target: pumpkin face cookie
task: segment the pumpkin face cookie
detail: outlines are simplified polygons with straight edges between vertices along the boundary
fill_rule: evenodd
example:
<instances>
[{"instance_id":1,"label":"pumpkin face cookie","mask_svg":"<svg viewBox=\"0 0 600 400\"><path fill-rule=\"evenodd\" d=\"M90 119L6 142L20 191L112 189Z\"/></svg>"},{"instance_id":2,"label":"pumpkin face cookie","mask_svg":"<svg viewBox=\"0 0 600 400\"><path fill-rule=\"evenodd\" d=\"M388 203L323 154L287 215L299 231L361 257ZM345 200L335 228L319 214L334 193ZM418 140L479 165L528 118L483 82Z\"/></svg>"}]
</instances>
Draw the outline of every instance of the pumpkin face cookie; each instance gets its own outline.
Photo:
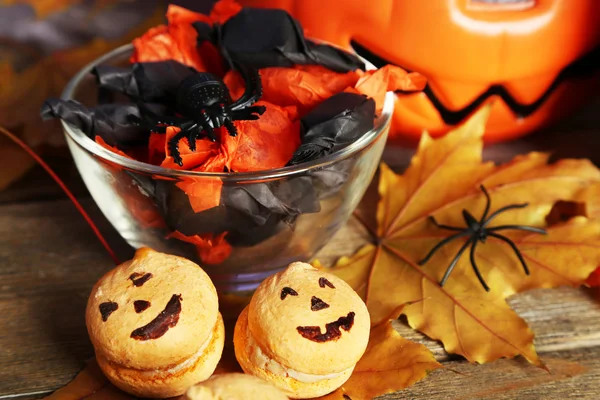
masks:
<instances>
[{"instance_id":1,"label":"pumpkin face cookie","mask_svg":"<svg viewBox=\"0 0 600 400\"><path fill-rule=\"evenodd\" d=\"M284 393L274 386L261 379L251 375L239 373L226 373L228 374L215 375L203 382L190 388L180 400L235 400L239 399L254 400L288 400L288 398Z\"/></svg>"},{"instance_id":2,"label":"pumpkin face cookie","mask_svg":"<svg viewBox=\"0 0 600 400\"><path fill-rule=\"evenodd\" d=\"M224 341L223 321L219 312L216 289L206 273L196 264L183 258L157 252L147 248L137 250L134 258L116 267L107 273L96 283L89 297L86 312L86 321L89 335L95 350L99 366L115 386L140 397L169 397L183 394L190 386L208 378L215 369L222 352Z\"/></svg>"},{"instance_id":3,"label":"pumpkin face cookie","mask_svg":"<svg viewBox=\"0 0 600 400\"><path fill-rule=\"evenodd\" d=\"M292 398L317 397L328 393L339 387L350 377L355 365L366 350L370 329L370 320L366 306L354 290L341 279L303 263L293 263L285 270L266 279L257 289L250 303L241 314L235 327L234 340L236 356L244 371L269 381L282 389Z\"/></svg>"}]
</instances>

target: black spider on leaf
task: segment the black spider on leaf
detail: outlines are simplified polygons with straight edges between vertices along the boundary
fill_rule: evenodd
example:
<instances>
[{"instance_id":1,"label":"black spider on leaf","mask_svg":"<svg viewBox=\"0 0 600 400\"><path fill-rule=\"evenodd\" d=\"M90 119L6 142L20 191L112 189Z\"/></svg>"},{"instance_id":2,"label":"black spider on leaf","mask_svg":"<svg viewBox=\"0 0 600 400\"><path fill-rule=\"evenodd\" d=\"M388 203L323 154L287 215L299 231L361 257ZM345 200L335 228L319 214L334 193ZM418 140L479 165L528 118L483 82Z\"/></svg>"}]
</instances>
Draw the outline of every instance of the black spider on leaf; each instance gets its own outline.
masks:
<instances>
[{"instance_id":1,"label":"black spider on leaf","mask_svg":"<svg viewBox=\"0 0 600 400\"><path fill-rule=\"evenodd\" d=\"M262 84L258 70L239 66L237 69L244 80L246 88L242 96L234 102L226 85L219 77L207 72L197 72L187 77L179 84L176 94L175 116L162 116L153 112L142 104L139 104L141 118L130 114L129 120L154 132L165 133L168 126L173 126L182 129L168 143L169 153L177 164L183 167L183 162L179 152L179 141L186 138L191 151L196 150L196 140L203 134L207 135L212 141L216 140L214 130L224 126L232 137L237 135L237 130L232 121L239 120L257 120L267 109L263 106L251 106L262 97Z\"/></svg>"},{"instance_id":2,"label":"black spider on leaf","mask_svg":"<svg viewBox=\"0 0 600 400\"><path fill-rule=\"evenodd\" d=\"M445 284L460 258L470 244L470 259L472 267L478 279L486 291L490 291L477 266L475 258L475 251L478 242L485 243L486 239L491 236L500 240L508 244L513 250L520 261L526 274L530 274L528 267L524 259L519 250L513 241L496 232L509 229L516 230L529 231L534 233L547 234L544 229L529 226L515 225L503 225L490 228L487 227L492 220L500 214L511 209L519 209L528 206L528 203L510 205L500 208L488 216L491 204L491 199L485 187L481 184L480 188L483 192L487 200L486 206L483 215L479 221L470 213L464 209L462 213L467 227L457 227L440 224L431 216L428 218L439 228L459 232L444 239L434 246L423 260L418 262L419 265L423 265L429 261L436 251L453 240L464 237L470 237L462 246L450 264L443 277L440 283L440 287Z\"/></svg>"}]
</instances>

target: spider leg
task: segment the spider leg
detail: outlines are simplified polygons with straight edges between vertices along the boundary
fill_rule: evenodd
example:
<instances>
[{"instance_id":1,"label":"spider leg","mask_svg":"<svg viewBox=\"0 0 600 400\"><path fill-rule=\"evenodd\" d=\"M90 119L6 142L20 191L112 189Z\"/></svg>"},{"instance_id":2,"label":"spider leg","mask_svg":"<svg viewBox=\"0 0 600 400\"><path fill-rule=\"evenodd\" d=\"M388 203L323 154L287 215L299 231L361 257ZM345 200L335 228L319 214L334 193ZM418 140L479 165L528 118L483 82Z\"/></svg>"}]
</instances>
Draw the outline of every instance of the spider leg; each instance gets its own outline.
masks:
<instances>
[{"instance_id":1,"label":"spider leg","mask_svg":"<svg viewBox=\"0 0 600 400\"><path fill-rule=\"evenodd\" d=\"M448 279L451 273L457 264L460 258L466 249L473 240L473 238L471 238L465 242L456 255L449 266L440 282L440 285L442 288Z\"/></svg>"},{"instance_id":2,"label":"spider leg","mask_svg":"<svg viewBox=\"0 0 600 400\"><path fill-rule=\"evenodd\" d=\"M466 229L465 228L449 226L448 225L440 224L437 221L434 216L429 216L428 218L435 226L439 228L444 229L455 231L463 231Z\"/></svg>"},{"instance_id":3,"label":"spider leg","mask_svg":"<svg viewBox=\"0 0 600 400\"><path fill-rule=\"evenodd\" d=\"M526 263L519 250L513 241L506 237L502 235L495 233L491 232L487 235L492 236L505 242L510 245L510 246L514 251L522 265L526 275L530 275L530 272L528 267Z\"/></svg>"},{"instance_id":4,"label":"spider leg","mask_svg":"<svg viewBox=\"0 0 600 400\"><path fill-rule=\"evenodd\" d=\"M486 198L486 204L484 212L481 219L479 223L480 225L483 224L486 219L490 209L491 203L491 198L488 192L484 186L480 184L480 188L484 194Z\"/></svg>"},{"instance_id":5,"label":"spider leg","mask_svg":"<svg viewBox=\"0 0 600 400\"><path fill-rule=\"evenodd\" d=\"M547 234L546 230L539 228L529 226L513 225L500 225L502 226L497 226L492 228L488 228L487 230L488 232L492 232L506 229L510 229L526 231L543 234Z\"/></svg>"},{"instance_id":6,"label":"spider leg","mask_svg":"<svg viewBox=\"0 0 600 400\"><path fill-rule=\"evenodd\" d=\"M186 137L187 131L182 130L175 135L175 136L170 139L167 145L170 154L173 158L175 163L176 163L180 166L183 166L183 161L180 154L178 145L180 140Z\"/></svg>"},{"instance_id":7,"label":"spider leg","mask_svg":"<svg viewBox=\"0 0 600 400\"><path fill-rule=\"evenodd\" d=\"M470 255L470 259L472 267L478 279L482 285L484 289L489 293L490 289L484 280L477 266L475 256L475 252L476 246L478 242L474 240L471 246Z\"/></svg>"},{"instance_id":8,"label":"spider leg","mask_svg":"<svg viewBox=\"0 0 600 400\"><path fill-rule=\"evenodd\" d=\"M153 132L162 134L166 133L167 126L162 126L154 124L151 122L144 119L144 120L135 115L131 114L127 116L128 122Z\"/></svg>"},{"instance_id":9,"label":"spider leg","mask_svg":"<svg viewBox=\"0 0 600 400\"><path fill-rule=\"evenodd\" d=\"M157 114L144 105L142 104L137 104L140 111L140 113L143 117L145 119L156 125L178 126L190 120L181 117L173 116L162 116Z\"/></svg>"},{"instance_id":10,"label":"spider leg","mask_svg":"<svg viewBox=\"0 0 600 400\"><path fill-rule=\"evenodd\" d=\"M206 112L202 112L201 114L203 118L200 122L201 125L203 129L202 129L207 135L210 140L214 142L216 139L215 133L213 128L211 124L210 118Z\"/></svg>"},{"instance_id":11,"label":"spider leg","mask_svg":"<svg viewBox=\"0 0 600 400\"><path fill-rule=\"evenodd\" d=\"M193 125L189 127L186 129L187 133L187 136L188 146L192 152L196 150L196 141L198 137L198 126L197 124L193 124Z\"/></svg>"},{"instance_id":12,"label":"spider leg","mask_svg":"<svg viewBox=\"0 0 600 400\"><path fill-rule=\"evenodd\" d=\"M441 248L441 247L455 239L462 237L471 235L472 233L470 231L462 230L464 231L459 233L448 237L442 240L432 248L425 258L418 262L418 265L422 265L428 262L435 252Z\"/></svg>"},{"instance_id":13,"label":"spider leg","mask_svg":"<svg viewBox=\"0 0 600 400\"><path fill-rule=\"evenodd\" d=\"M252 106L244 109L239 110L235 110L231 112L232 120L255 120L259 119L259 116L263 114L266 110L266 106Z\"/></svg>"},{"instance_id":14,"label":"spider leg","mask_svg":"<svg viewBox=\"0 0 600 400\"><path fill-rule=\"evenodd\" d=\"M226 128L230 136L234 137L238 135L238 133L237 129L231 120L232 119L226 118L224 121L224 125Z\"/></svg>"},{"instance_id":15,"label":"spider leg","mask_svg":"<svg viewBox=\"0 0 600 400\"><path fill-rule=\"evenodd\" d=\"M234 102L231 106L231 110L234 111L245 109L252 105L262 97L263 91L261 78L258 70L234 61L233 63L233 67L238 70L244 81L245 85L245 90L241 97Z\"/></svg>"},{"instance_id":16,"label":"spider leg","mask_svg":"<svg viewBox=\"0 0 600 400\"><path fill-rule=\"evenodd\" d=\"M481 227L484 228L496 217L500 214L506 211L513 209L519 209L524 208L528 206L528 203L522 203L524 204L519 204L509 205L501 208L497 210L489 216L489 218L483 222L482 221Z\"/></svg>"}]
</instances>

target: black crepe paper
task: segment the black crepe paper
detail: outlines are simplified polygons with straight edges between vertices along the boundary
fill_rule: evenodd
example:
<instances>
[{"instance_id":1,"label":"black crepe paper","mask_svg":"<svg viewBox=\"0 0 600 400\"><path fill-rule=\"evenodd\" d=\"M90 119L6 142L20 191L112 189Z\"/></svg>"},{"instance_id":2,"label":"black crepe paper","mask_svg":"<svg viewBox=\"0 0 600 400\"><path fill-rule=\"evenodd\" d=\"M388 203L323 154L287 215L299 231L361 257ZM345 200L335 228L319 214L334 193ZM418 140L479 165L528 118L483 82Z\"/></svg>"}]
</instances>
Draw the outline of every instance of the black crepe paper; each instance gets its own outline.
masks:
<instances>
[{"instance_id":1,"label":"black crepe paper","mask_svg":"<svg viewBox=\"0 0 600 400\"><path fill-rule=\"evenodd\" d=\"M358 69L365 70L365 65L357 56L329 45L319 44L305 38L303 30L300 24L284 10L248 7L243 9L221 25L216 24L212 26L202 22L197 22L193 24L198 34L199 45L206 40L219 48L223 56L230 66L235 62L259 69L267 67L291 67L296 64L307 64L320 65L337 72L346 72Z\"/></svg>"},{"instance_id":2,"label":"black crepe paper","mask_svg":"<svg viewBox=\"0 0 600 400\"><path fill-rule=\"evenodd\" d=\"M132 124L127 119L128 115L134 115L139 116L139 110L137 106L132 104L112 104L100 105L93 108L89 108L75 101L66 101L55 99L47 99L41 108L41 115L44 120L59 118L73 126L77 127L93 140L97 134L108 144L126 150L136 147L147 145L149 136L147 130Z\"/></svg>"},{"instance_id":3,"label":"black crepe paper","mask_svg":"<svg viewBox=\"0 0 600 400\"><path fill-rule=\"evenodd\" d=\"M288 164L293 165L317 159L334 152L354 142L374 126L375 104L374 100L362 95L343 92L332 96L317 106L309 113L301 119L301 144Z\"/></svg>"},{"instance_id":4,"label":"black crepe paper","mask_svg":"<svg viewBox=\"0 0 600 400\"><path fill-rule=\"evenodd\" d=\"M352 163L341 162L332 166L286 180L233 186L223 184L220 205L198 213L191 208L187 194L170 181L160 181L127 172L155 201L169 229L189 236L213 233L229 232L226 238L232 246L253 246L285 229L293 228L296 218L301 214L319 212L321 200L335 194L347 179ZM128 114L139 116L138 104L162 115L172 115L178 86L182 80L197 71L174 60L156 62L136 63L128 67L99 66L93 70L101 96L98 107L88 108L74 101L48 100L41 111L43 118L59 118L80 129L92 139L98 134L110 145L125 150L147 144L150 132L128 121ZM220 45L219 49L226 59L257 68L272 66L290 67L296 64L317 64L342 73L364 67L363 63L353 55L326 45L320 45L305 39L300 25L283 10L245 8L223 25L211 27L200 23L195 24L200 40L207 40ZM301 145L287 165L295 165L320 158L342 148L355 141L372 128L375 115L375 102L363 96L351 93L339 93L324 101L301 119ZM126 95L132 103L122 104L102 104L102 100L107 98L106 93L120 93Z\"/></svg>"}]
</instances>

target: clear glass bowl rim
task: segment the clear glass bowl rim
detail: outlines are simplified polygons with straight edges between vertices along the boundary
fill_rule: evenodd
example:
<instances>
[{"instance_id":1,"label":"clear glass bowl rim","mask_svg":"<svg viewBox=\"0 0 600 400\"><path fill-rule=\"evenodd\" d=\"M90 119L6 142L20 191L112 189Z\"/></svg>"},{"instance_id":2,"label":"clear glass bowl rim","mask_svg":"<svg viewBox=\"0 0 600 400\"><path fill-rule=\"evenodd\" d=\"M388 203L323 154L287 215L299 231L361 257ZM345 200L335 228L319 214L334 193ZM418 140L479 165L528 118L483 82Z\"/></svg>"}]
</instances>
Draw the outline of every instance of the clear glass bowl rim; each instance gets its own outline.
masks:
<instances>
[{"instance_id":1,"label":"clear glass bowl rim","mask_svg":"<svg viewBox=\"0 0 600 400\"><path fill-rule=\"evenodd\" d=\"M217 172L207 172L180 170L152 165L124 157L101 146L92 140L79 129L72 126L61 120L64 131L80 146L94 155L106 161L116 164L133 171L154 175L177 178L218 178L224 181L244 181L269 180L277 178L283 178L327 167L351 156L370 145L386 128L391 122L391 117L394 110L394 92L386 92L382 114L375 121L373 129L363 135L359 140L336 152L311 162L263 171L235 173ZM74 100L73 96L79 84L86 78L94 67L131 52L133 48L133 44L125 44L101 56L84 67L69 81L61 95L61 100ZM367 69L375 69L372 65L366 61Z\"/></svg>"}]
</instances>

